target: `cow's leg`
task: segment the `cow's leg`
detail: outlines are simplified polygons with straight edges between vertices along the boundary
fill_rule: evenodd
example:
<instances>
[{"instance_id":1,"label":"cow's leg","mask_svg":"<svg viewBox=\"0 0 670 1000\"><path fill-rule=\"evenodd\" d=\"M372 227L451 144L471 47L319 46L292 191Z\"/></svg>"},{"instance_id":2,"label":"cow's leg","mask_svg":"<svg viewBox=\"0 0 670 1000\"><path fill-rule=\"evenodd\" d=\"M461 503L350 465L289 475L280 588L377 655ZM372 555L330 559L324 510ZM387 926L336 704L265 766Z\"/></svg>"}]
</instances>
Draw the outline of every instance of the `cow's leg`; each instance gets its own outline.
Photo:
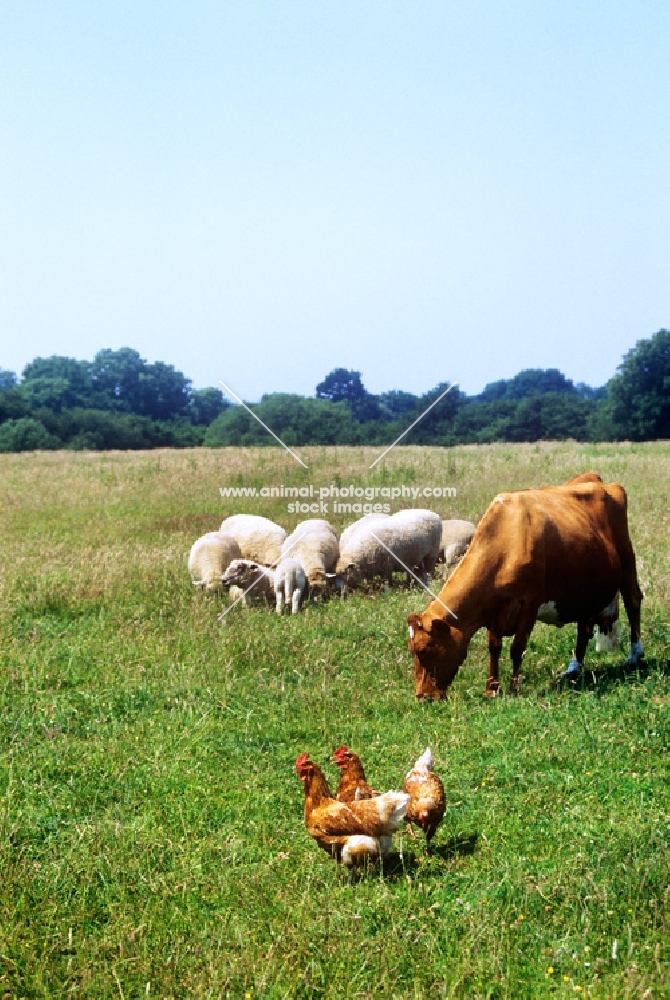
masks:
<instances>
[{"instance_id":1,"label":"cow's leg","mask_svg":"<svg viewBox=\"0 0 670 1000\"><path fill-rule=\"evenodd\" d=\"M502 637L488 629L487 631L489 655L490 654L489 673L484 694L488 697L494 697L498 695L500 691L499 672L499 662L502 649Z\"/></svg>"},{"instance_id":2,"label":"cow's leg","mask_svg":"<svg viewBox=\"0 0 670 1000\"><path fill-rule=\"evenodd\" d=\"M580 676L583 666L584 657L589 640L592 638L594 630L594 623L581 621L577 623L577 640L575 649L571 660L566 671L562 674L562 678L569 680L575 680Z\"/></svg>"},{"instance_id":3,"label":"cow's leg","mask_svg":"<svg viewBox=\"0 0 670 1000\"><path fill-rule=\"evenodd\" d=\"M583 665L584 659L588 643L592 637L594 632L594 624L591 622L577 622L577 639L575 651L575 657L580 665L580 669Z\"/></svg>"},{"instance_id":4,"label":"cow's leg","mask_svg":"<svg viewBox=\"0 0 670 1000\"><path fill-rule=\"evenodd\" d=\"M637 666L642 658L644 653L640 638L640 619L641 603L643 596L638 583L635 566L633 565L632 570L626 574L620 588L631 629L631 650L626 662L627 666Z\"/></svg>"},{"instance_id":5,"label":"cow's leg","mask_svg":"<svg viewBox=\"0 0 670 1000\"><path fill-rule=\"evenodd\" d=\"M509 693L511 696L519 693L521 682L521 675L520 673L522 661L534 622L529 627L520 626L516 632L510 647L510 655L512 662L513 670L509 688Z\"/></svg>"},{"instance_id":6,"label":"cow's leg","mask_svg":"<svg viewBox=\"0 0 670 1000\"><path fill-rule=\"evenodd\" d=\"M533 629L536 619L536 607L531 611L525 607L521 612L516 630L510 648L510 656L512 661L513 669L509 690L509 694L517 694L520 688L521 680L520 669L530 635Z\"/></svg>"}]
</instances>

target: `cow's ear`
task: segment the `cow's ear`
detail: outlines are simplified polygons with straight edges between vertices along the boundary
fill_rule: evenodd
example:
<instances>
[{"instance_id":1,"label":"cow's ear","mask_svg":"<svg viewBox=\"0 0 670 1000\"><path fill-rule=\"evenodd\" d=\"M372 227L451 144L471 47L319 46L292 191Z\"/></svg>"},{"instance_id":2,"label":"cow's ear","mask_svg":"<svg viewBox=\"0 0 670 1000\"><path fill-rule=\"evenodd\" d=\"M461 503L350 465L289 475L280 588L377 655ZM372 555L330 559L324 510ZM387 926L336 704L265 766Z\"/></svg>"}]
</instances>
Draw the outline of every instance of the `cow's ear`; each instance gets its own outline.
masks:
<instances>
[{"instance_id":1,"label":"cow's ear","mask_svg":"<svg viewBox=\"0 0 670 1000\"><path fill-rule=\"evenodd\" d=\"M450 624L444 620L436 617L432 622L431 627L431 632L436 636L440 638L446 638L450 632Z\"/></svg>"},{"instance_id":2,"label":"cow's ear","mask_svg":"<svg viewBox=\"0 0 670 1000\"><path fill-rule=\"evenodd\" d=\"M407 617L410 640L413 640L417 630L423 630L423 623L420 615L416 614L412 614Z\"/></svg>"}]
</instances>

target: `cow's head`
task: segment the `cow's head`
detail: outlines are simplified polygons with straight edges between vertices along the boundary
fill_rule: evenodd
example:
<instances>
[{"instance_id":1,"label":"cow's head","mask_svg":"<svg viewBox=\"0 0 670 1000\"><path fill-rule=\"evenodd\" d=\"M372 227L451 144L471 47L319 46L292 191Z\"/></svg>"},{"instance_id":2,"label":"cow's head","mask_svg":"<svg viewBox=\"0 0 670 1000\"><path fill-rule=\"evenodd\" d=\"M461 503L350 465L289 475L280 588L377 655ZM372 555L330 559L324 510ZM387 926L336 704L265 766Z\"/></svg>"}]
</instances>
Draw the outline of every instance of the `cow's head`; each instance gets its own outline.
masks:
<instances>
[{"instance_id":1,"label":"cow's head","mask_svg":"<svg viewBox=\"0 0 670 1000\"><path fill-rule=\"evenodd\" d=\"M424 616L413 614L408 617L409 635L409 649L414 654L415 676L415 694L418 699L427 698L442 699L466 656L468 643L461 631L440 618L424 620Z\"/></svg>"}]
</instances>

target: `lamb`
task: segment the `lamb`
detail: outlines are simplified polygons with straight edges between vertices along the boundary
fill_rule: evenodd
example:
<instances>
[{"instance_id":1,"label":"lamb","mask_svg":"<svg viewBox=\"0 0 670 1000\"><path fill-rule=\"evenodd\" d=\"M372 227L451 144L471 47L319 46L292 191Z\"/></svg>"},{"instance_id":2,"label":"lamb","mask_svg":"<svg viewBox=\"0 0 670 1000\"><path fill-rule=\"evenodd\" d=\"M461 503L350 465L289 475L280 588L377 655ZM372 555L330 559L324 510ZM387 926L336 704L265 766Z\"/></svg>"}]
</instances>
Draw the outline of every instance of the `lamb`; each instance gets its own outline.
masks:
<instances>
[{"instance_id":1,"label":"lamb","mask_svg":"<svg viewBox=\"0 0 670 1000\"><path fill-rule=\"evenodd\" d=\"M236 559L229 566L222 578L222 582L230 587L229 596L233 602L241 597L245 606L249 603L275 602L277 613L282 614L284 602L291 607L293 615L299 611L301 598L306 586L306 578L302 567L296 559L283 558L275 571L250 560Z\"/></svg>"},{"instance_id":2,"label":"lamb","mask_svg":"<svg viewBox=\"0 0 670 1000\"><path fill-rule=\"evenodd\" d=\"M444 519L442 523L441 548L439 562L445 562L448 573L454 569L467 550L476 529L475 525L466 520L454 519Z\"/></svg>"},{"instance_id":3,"label":"lamb","mask_svg":"<svg viewBox=\"0 0 670 1000\"><path fill-rule=\"evenodd\" d=\"M251 602L258 603L275 602L274 571L255 562L247 559L238 558L232 561L223 575L222 582L225 586L230 587L229 596L233 601L241 597L245 606ZM248 595L244 593L253 586Z\"/></svg>"},{"instance_id":4,"label":"lamb","mask_svg":"<svg viewBox=\"0 0 670 1000\"><path fill-rule=\"evenodd\" d=\"M241 554L240 548L234 538L220 532L210 532L196 540L191 548L188 561L188 568L194 585L203 587L207 592L220 588L222 584L222 575L233 560L240 558Z\"/></svg>"},{"instance_id":5,"label":"lamb","mask_svg":"<svg viewBox=\"0 0 670 1000\"><path fill-rule=\"evenodd\" d=\"M310 519L299 523L290 536L286 539L282 548L282 554L297 559L303 568L309 586L310 596L318 599L323 596L328 585L327 574L335 571L339 550L337 534L329 523L322 519Z\"/></svg>"},{"instance_id":6,"label":"lamb","mask_svg":"<svg viewBox=\"0 0 670 1000\"><path fill-rule=\"evenodd\" d=\"M351 534L341 547L336 572L338 578L348 587L356 586L362 580L370 580L381 575L389 584L393 573L407 566L425 582L430 581L440 550L442 523L440 516L425 509L400 510L388 518L367 523Z\"/></svg>"},{"instance_id":7,"label":"lamb","mask_svg":"<svg viewBox=\"0 0 670 1000\"><path fill-rule=\"evenodd\" d=\"M222 522L220 530L236 539L240 549L242 558L251 560L265 566L276 566L280 559L283 545L286 538L286 531L269 519L258 515L238 514L227 518Z\"/></svg>"},{"instance_id":8,"label":"lamb","mask_svg":"<svg viewBox=\"0 0 670 1000\"><path fill-rule=\"evenodd\" d=\"M282 613L284 602L291 605L291 610L294 615L298 612L303 594L306 588L306 577L302 566L298 560L290 557L283 557L274 573L274 587L276 598L276 610L278 614Z\"/></svg>"}]
</instances>

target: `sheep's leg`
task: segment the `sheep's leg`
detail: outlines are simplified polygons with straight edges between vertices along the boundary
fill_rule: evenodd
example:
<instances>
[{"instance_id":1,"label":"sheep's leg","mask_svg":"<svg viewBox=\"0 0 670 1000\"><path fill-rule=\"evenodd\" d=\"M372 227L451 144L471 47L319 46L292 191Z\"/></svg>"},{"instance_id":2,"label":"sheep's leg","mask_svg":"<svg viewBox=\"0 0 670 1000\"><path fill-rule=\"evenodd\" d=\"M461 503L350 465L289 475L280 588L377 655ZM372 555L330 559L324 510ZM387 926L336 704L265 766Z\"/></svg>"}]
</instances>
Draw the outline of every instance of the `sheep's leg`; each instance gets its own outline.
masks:
<instances>
[{"instance_id":1,"label":"sheep's leg","mask_svg":"<svg viewBox=\"0 0 670 1000\"><path fill-rule=\"evenodd\" d=\"M283 591L280 585L276 592L276 614L282 614L283 609L284 597Z\"/></svg>"},{"instance_id":2,"label":"sheep's leg","mask_svg":"<svg viewBox=\"0 0 670 1000\"><path fill-rule=\"evenodd\" d=\"M424 569L426 585L430 587L435 570L436 566L436 561L433 560L432 557L429 556L424 558Z\"/></svg>"},{"instance_id":3,"label":"sheep's leg","mask_svg":"<svg viewBox=\"0 0 670 1000\"><path fill-rule=\"evenodd\" d=\"M298 614L300 606L301 590L300 588L295 588L293 592L291 604L292 608L292 614Z\"/></svg>"},{"instance_id":4,"label":"sheep's leg","mask_svg":"<svg viewBox=\"0 0 670 1000\"><path fill-rule=\"evenodd\" d=\"M488 697L494 697L498 695L500 691L499 672L499 661L502 649L502 637L489 629L487 631L489 655L490 656L489 673L484 694Z\"/></svg>"}]
</instances>

